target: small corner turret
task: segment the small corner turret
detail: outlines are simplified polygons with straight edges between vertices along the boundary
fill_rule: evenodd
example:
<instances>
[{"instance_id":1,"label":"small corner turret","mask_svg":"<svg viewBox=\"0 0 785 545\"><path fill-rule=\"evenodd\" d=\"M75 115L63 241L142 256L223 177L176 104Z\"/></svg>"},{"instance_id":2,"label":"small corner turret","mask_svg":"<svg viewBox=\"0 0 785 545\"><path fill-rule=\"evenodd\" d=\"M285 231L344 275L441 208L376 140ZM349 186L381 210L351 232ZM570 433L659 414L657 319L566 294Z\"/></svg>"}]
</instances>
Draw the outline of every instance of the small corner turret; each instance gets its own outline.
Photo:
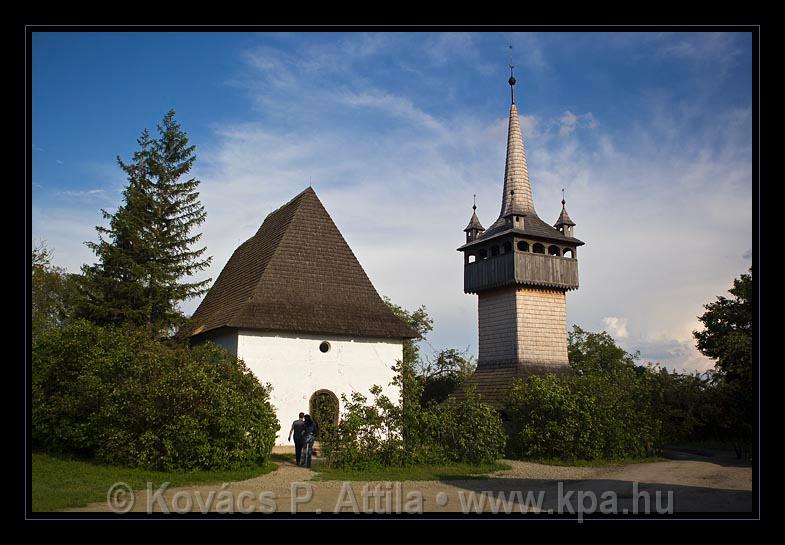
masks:
<instances>
[{"instance_id":1,"label":"small corner turret","mask_svg":"<svg viewBox=\"0 0 785 545\"><path fill-rule=\"evenodd\" d=\"M554 226L556 229L566 237L570 238L574 238L574 227L576 224L572 221L567 212L565 207L566 203L564 196L564 189L562 189L563 197L561 202L562 204L562 210L558 219Z\"/></svg>"},{"instance_id":2,"label":"small corner turret","mask_svg":"<svg viewBox=\"0 0 785 545\"><path fill-rule=\"evenodd\" d=\"M468 243L473 241L477 239L480 234L485 231L485 229L480 222L478 217L476 213L477 206L476 205L476 194L475 197L475 201L472 208L473 212L471 218L468 225L464 230L466 234L466 242Z\"/></svg>"}]
</instances>

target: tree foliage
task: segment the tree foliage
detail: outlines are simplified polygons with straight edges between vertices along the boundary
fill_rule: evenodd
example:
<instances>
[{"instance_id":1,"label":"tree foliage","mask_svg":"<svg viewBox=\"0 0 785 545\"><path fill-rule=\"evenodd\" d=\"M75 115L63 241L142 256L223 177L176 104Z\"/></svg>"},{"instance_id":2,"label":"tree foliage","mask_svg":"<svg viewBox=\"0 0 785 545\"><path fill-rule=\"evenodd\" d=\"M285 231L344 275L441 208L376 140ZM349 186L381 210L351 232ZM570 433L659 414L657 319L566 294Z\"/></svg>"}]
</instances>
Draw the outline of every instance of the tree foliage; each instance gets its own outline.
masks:
<instances>
[{"instance_id":1,"label":"tree foliage","mask_svg":"<svg viewBox=\"0 0 785 545\"><path fill-rule=\"evenodd\" d=\"M424 406L420 403L423 385L410 363L397 362L394 383L400 390L400 400L396 403L382 393L382 387L374 386L370 391L371 399L356 391L351 397L342 396L343 411L337 428L322 438L321 443L327 464L333 467L364 469L375 467L397 467L421 464L441 464L450 462L491 463L503 455L506 438L498 412L471 390L463 400L450 399L446 404L430 403Z\"/></svg>"},{"instance_id":2,"label":"tree foliage","mask_svg":"<svg viewBox=\"0 0 785 545\"><path fill-rule=\"evenodd\" d=\"M466 350L461 350L450 348L437 351L433 350L431 354L424 354L420 343L427 343L427 335L433 330L433 321L424 305L411 312L400 306L394 304L385 296L385 302L395 315L419 334L417 338L404 340L403 351L403 362L409 365L421 383L421 393L420 403L424 404L430 401L440 402L445 400L475 371L476 363Z\"/></svg>"},{"instance_id":3,"label":"tree foliage","mask_svg":"<svg viewBox=\"0 0 785 545\"><path fill-rule=\"evenodd\" d=\"M32 248L31 271L31 328L33 339L37 338L41 333L49 329L63 326L72 316L78 299L78 291L76 275L67 273L65 269L52 265L52 251L42 242Z\"/></svg>"},{"instance_id":4,"label":"tree foliage","mask_svg":"<svg viewBox=\"0 0 785 545\"><path fill-rule=\"evenodd\" d=\"M662 421L662 431L659 444L668 445L698 441L719 439L716 429L717 416L716 411L716 401L712 382L711 373L684 373L666 369L658 365L652 365L648 368L651 373L651 394L659 415Z\"/></svg>"},{"instance_id":5,"label":"tree foliage","mask_svg":"<svg viewBox=\"0 0 785 545\"><path fill-rule=\"evenodd\" d=\"M748 455L752 437L753 407L751 376L752 314L752 275L741 275L730 291L734 298L718 297L716 302L705 305L707 312L700 318L706 329L695 333L698 349L706 355L717 359L716 369L706 373L683 373L667 370L656 364L640 365L638 353L630 354L616 344L610 334L587 332L576 325L569 334L570 372L515 381L506 403L505 411L511 419L508 452L511 456L529 458L588 459L637 457L647 455L666 445L683 442L714 440L733 444L740 457Z\"/></svg>"},{"instance_id":6,"label":"tree foliage","mask_svg":"<svg viewBox=\"0 0 785 545\"><path fill-rule=\"evenodd\" d=\"M393 313L402 321L413 329L418 333L418 337L414 339L405 339L403 342L403 362L411 365L416 369L421 363L421 356L419 342L425 340L428 333L432 331L433 327L433 319L428 315L426 307L422 305L413 312L408 311L404 308L391 302L388 297L384 297L384 301Z\"/></svg>"},{"instance_id":7,"label":"tree foliage","mask_svg":"<svg viewBox=\"0 0 785 545\"><path fill-rule=\"evenodd\" d=\"M730 383L752 384L752 355L753 311L752 306L753 288L751 272L733 280L733 287L728 291L733 297L718 296L716 301L705 305L706 312L699 317L705 329L693 332L698 350L706 356L716 360L715 368L718 380Z\"/></svg>"},{"instance_id":8,"label":"tree foliage","mask_svg":"<svg viewBox=\"0 0 785 545\"><path fill-rule=\"evenodd\" d=\"M244 363L220 347L209 342L194 348L149 338L146 330L127 326L98 327L84 320L76 320L60 329L50 329L37 338L32 351L32 439L35 447L46 451L79 454L113 464L164 470L226 469L265 463L269 458L279 425L269 400L270 388L260 384Z\"/></svg>"},{"instance_id":9,"label":"tree foliage","mask_svg":"<svg viewBox=\"0 0 785 545\"><path fill-rule=\"evenodd\" d=\"M333 428L334 428L339 416L339 408L338 400L330 394L325 393L314 396L311 401L310 414L317 427L317 437L321 437L324 433L328 433Z\"/></svg>"},{"instance_id":10,"label":"tree foliage","mask_svg":"<svg viewBox=\"0 0 785 545\"><path fill-rule=\"evenodd\" d=\"M196 159L195 148L174 118L174 111L169 111L158 126L158 137L153 139L146 129L137 141L139 147L129 164L117 158L118 164L128 177L128 184L123 194L123 203L115 213L102 210L109 227L97 226L100 241L87 243L99 259L96 264L83 267L82 293L84 298L80 314L98 324L105 325L128 324L147 327L152 334L169 332L184 320L177 306L181 301L204 294L211 279L193 282L184 280L209 266L211 258L203 258L206 247L192 249L203 235L191 232L205 221L206 214L199 200L198 180L187 177Z\"/></svg>"},{"instance_id":11,"label":"tree foliage","mask_svg":"<svg viewBox=\"0 0 785 545\"><path fill-rule=\"evenodd\" d=\"M616 344L613 338L606 332L595 333L586 331L578 326L573 326L573 330L568 333L568 355L571 368L579 374L595 374L608 372L612 373L627 369L635 369L638 354L630 354Z\"/></svg>"},{"instance_id":12,"label":"tree foliage","mask_svg":"<svg viewBox=\"0 0 785 545\"><path fill-rule=\"evenodd\" d=\"M476 363L473 357L468 354L468 350L460 351L456 349L445 349L437 352L434 357L426 357L421 366L420 376L423 382L423 388L421 403L425 404L431 401L440 402L444 401L462 385L466 379L470 377L476 368Z\"/></svg>"},{"instance_id":13,"label":"tree foliage","mask_svg":"<svg viewBox=\"0 0 785 545\"><path fill-rule=\"evenodd\" d=\"M505 412L511 419L511 436L508 451L512 457L572 459L616 459L650 455L659 443L662 431L662 417L658 407L653 369L636 365L636 357L620 348L606 332L592 333L575 326L569 336L569 349L571 372L515 380L506 401Z\"/></svg>"},{"instance_id":14,"label":"tree foliage","mask_svg":"<svg viewBox=\"0 0 785 545\"><path fill-rule=\"evenodd\" d=\"M714 386L711 391L715 413L715 432L721 439L732 443L739 457L748 457L751 453L755 417L754 406L752 352L753 318L753 289L752 268L749 274L743 274L733 282L733 286L729 291L732 297L718 296L716 301L704 305L706 312L698 317L704 327L701 331L693 332L697 348L705 355L716 360L715 369L712 377Z\"/></svg>"}]
</instances>

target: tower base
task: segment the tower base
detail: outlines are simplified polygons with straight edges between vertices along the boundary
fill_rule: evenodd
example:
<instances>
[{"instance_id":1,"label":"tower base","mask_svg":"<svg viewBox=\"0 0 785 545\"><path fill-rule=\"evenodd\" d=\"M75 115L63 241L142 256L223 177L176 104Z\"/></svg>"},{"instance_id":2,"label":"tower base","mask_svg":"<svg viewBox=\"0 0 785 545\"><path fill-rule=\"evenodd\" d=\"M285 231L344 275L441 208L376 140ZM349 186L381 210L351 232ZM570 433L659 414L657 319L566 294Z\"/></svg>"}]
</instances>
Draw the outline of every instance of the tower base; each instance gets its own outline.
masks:
<instances>
[{"instance_id":1,"label":"tower base","mask_svg":"<svg viewBox=\"0 0 785 545\"><path fill-rule=\"evenodd\" d=\"M549 364L540 362L534 363L518 363L513 362L506 364L485 365L479 364L473 375L452 395L458 399L464 399L466 388L473 386L483 399L499 407L503 406L514 379L518 378L523 379L533 375L543 375L551 373L564 373L569 371L570 367L562 362Z\"/></svg>"},{"instance_id":2,"label":"tower base","mask_svg":"<svg viewBox=\"0 0 785 545\"><path fill-rule=\"evenodd\" d=\"M479 351L478 366L474 374L455 395L462 398L466 387L473 384L484 399L495 404L503 403L514 378L568 371L569 365L566 320L566 291L528 286L511 286L484 291L478 294Z\"/></svg>"}]
</instances>

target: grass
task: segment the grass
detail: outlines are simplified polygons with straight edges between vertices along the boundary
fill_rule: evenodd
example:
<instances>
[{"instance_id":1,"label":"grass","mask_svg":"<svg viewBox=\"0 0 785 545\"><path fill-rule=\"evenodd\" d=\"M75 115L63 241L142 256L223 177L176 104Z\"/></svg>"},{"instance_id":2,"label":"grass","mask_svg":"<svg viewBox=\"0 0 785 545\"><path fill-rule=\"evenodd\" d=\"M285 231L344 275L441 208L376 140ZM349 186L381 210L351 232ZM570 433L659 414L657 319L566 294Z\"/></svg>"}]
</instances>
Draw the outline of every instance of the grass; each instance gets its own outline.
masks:
<instances>
[{"instance_id":1,"label":"grass","mask_svg":"<svg viewBox=\"0 0 785 545\"><path fill-rule=\"evenodd\" d=\"M667 459L659 456L652 456L654 457L636 458L604 459L586 460L557 459L550 458L536 458L522 459L522 461L546 465L558 466L581 467L603 467L643 463L662 462L667 461Z\"/></svg>"},{"instance_id":2,"label":"grass","mask_svg":"<svg viewBox=\"0 0 785 545\"><path fill-rule=\"evenodd\" d=\"M105 501L108 490L115 482L124 482L135 490L146 489L149 480L156 488L166 481L170 482L172 487L199 484L205 484L244 480L273 471L277 466L272 463L262 466L236 470L219 471L167 472L103 465L95 462L55 456L41 453L32 453L32 510L38 512L47 512L73 507L82 507L94 502Z\"/></svg>"},{"instance_id":3,"label":"grass","mask_svg":"<svg viewBox=\"0 0 785 545\"><path fill-rule=\"evenodd\" d=\"M420 481L485 478L489 473L510 469L510 465L499 462L489 464L474 465L466 464L422 465L403 467L374 468L366 469L347 469L329 468L319 465L315 465L311 468L317 473L313 480L366 481Z\"/></svg>"}]
</instances>

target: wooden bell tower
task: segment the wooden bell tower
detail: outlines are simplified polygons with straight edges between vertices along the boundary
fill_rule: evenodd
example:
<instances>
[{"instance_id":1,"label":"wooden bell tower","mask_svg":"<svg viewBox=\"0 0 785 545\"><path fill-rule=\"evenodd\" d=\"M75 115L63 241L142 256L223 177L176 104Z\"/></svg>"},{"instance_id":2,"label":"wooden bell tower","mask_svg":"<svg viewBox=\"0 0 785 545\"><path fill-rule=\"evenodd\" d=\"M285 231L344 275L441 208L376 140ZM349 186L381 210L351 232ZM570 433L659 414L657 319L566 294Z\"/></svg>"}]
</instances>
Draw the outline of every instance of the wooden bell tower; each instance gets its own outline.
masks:
<instances>
[{"instance_id":1,"label":"wooden bell tower","mask_svg":"<svg viewBox=\"0 0 785 545\"><path fill-rule=\"evenodd\" d=\"M554 227L541 220L535 211L526 160L524 144L514 93L515 80L511 68L510 84L512 103L510 108L506 163L500 216L487 230L483 229L476 213L476 206L466 231L466 243L457 250L464 253L464 292L478 295L479 349L477 370L469 380L488 401L501 402L513 378L535 373L559 372L568 368L566 317L566 292L578 288L577 247L585 244L574 236L574 222L570 219L562 199L562 212Z\"/></svg>"}]
</instances>

